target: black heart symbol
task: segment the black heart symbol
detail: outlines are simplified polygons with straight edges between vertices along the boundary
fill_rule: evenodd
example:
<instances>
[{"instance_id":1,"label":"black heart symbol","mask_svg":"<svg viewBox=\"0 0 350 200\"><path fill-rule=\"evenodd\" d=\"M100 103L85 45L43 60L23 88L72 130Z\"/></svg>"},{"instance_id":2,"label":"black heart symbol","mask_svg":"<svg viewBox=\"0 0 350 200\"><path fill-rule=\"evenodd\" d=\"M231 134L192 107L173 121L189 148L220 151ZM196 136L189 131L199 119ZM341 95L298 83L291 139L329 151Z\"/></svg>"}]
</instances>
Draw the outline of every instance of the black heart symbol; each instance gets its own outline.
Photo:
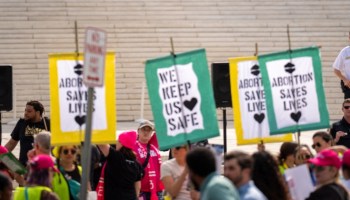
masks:
<instances>
[{"instance_id":1,"label":"black heart symbol","mask_svg":"<svg viewBox=\"0 0 350 200\"><path fill-rule=\"evenodd\" d=\"M259 123L260 123L264 120L265 116L264 113L260 113L262 114L254 114L254 119Z\"/></svg>"},{"instance_id":2,"label":"black heart symbol","mask_svg":"<svg viewBox=\"0 0 350 200\"><path fill-rule=\"evenodd\" d=\"M298 112L294 113L291 113L290 116L295 122L298 122L302 114L299 110Z\"/></svg>"},{"instance_id":3,"label":"black heart symbol","mask_svg":"<svg viewBox=\"0 0 350 200\"><path fill-rule=\"evenodd\" d=\"M80 126L85 123L86 117L85 115L81 116L77 115L79 116L75 116L75 119L76 123L80 125Z\"/></svg>"},{"instance_id":4,"label":"black heart symbol","mask_svg":"<svg viewBox=\"0 0 350 200\"><path fill-rule=\"evenodd\" d=\"M81 64L77 64L74 68L74 71L77 75L81 75L83 72L83 68L82 70L83 66Z\"/></svg>"},{"instance_id":5,"label":"black heart symbol","mask_svg":"<svg viewBox=\"0 0 350 200\"><path fill-rule=\"evenodd\" d=\"M197 103L197 99L195 98L193 98L189 101L185 100L184 103L185 107L186 107L190 110L192 111L195 106Z\"/></svg>"},{"instance_id":6,"label":"black heart symbol","mask_svg":"<svg viewBox=\"0 0 350 200\"><path fill-rule=\"evenodd\" d=\"M253 65L255 66L252 66L251 70L251 74L255 75L256 76L260 74L259 66L257 65Z\"/></svg>"},{"instance_id":7,"label":"black heart symbol","mask_svg":"<svg viewBox=\"0 0 350 200\"><path fill-rule=\"evenodd\" d=\"M289 62L283 67L285 67L285 71L291 74L292 73L295 71L295 65Z\"/></svg>"}]
</instances>

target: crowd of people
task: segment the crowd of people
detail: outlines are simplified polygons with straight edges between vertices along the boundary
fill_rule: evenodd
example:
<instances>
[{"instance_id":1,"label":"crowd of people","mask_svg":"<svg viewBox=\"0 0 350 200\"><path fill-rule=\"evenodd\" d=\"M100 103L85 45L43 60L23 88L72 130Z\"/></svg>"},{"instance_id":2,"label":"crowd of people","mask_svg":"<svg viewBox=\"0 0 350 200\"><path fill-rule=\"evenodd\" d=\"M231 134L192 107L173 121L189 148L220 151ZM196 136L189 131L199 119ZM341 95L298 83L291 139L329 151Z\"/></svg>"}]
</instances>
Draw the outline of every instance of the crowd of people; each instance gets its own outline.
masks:
<instances>
[{"instance_id":1,"label":"crowd of people","mask_svg":"<svg viewBox=\"0 0 350 200\"><path fill-rule=\"evenodd\" d=\"M309 145L292 142L285 142L281 145L279 155L273 155L260 144L255 153L251 154L237 150L229 152L223 156L223 169L218 169L216 155L210 145L191 145L185 144L170 149L170 155L168 160L162 161L156 136L154 124L147 120L141 122L136 130L126 131L118 135L118 139L115 144L93 146L92 150L93 154L91 166L90 180L88 189L95 192L98 200L108 199L177 200L212 200L216 199L269 200L289 200L293 199L284 175L286 171L294 167L302 165L307 165L315 187L307 199L348 199L350 186L350 150L347 150L348 140L347 130L342 122L347 122L347 118L350 114L350 110L343 108L350 105L350 99L345 99L342 105L344 115L343 119L333 124L329 132L323 131L315 132L312 138L312 148L316 154L315 157ZM82 179L82 169L80 165L80 147L75 145L50 146L50 128L44 123L50 123L43 116L43 107L39 101L29 101L26 106L25 120L19 120L11 135L12 139L4 146L0 146L0 154L5 154L12 150L18 142L27 144L21 146L19 161L29 170L27 174L16 174L0 161L0 199L6 199L41 199L55 199L72 200L79 199L79 184ZM16 181L19 186L13 189L11 181Z\"/></svg>"},{"instance_id":2,"label":"crowd of people","mask_svg":"<svg viewBox=\"0 0 350 200\"><path fill-rule=\"evenodd\" d=\"M350 47L345 47L339 54L333 65L335 74L341 79L341 86L345 99L342 105L343 118L332 125L329 131L322 131L314 133L311 147L315 150L316 156L308 145L291 142L285 142L281 145L279 155L273 155L260 143L256 152L252 154L236 150L226 153L223 157L223 170L218 168L216 155L210 145L199 146L184 144L170 149L169 160L162 161L156 136L154 124L147 120L142 121L136 130L126 131L118 135L118 139L114 145L102 144L91 147L92 154L90 176L88 187L89 191L96 191L96 199L101 200L112 200L116 199L135 200L232 200L292 200L293 196L286 179L285 173L297 166L306 166L309 171L315 189L305 199L310 200L349 200L350 179L350 124ZM74 145L66 145L51 147L50 142L50 119L44 116L44 106L38 101L29 101L26 105L24 115L17 123L11 134L11 138L4 146L0 146L0 154L6 154L14 149L20 143L19 163L27 169L27 173L19 174L0 161L0 199L29 200L51 199L72 200L79 199L79 193L87 191L80 191L80 183L82 179L82 168L80 164L80 146ZM13 181L18 182L18 187L13 188Z\"/></svg>"}]
</instances>

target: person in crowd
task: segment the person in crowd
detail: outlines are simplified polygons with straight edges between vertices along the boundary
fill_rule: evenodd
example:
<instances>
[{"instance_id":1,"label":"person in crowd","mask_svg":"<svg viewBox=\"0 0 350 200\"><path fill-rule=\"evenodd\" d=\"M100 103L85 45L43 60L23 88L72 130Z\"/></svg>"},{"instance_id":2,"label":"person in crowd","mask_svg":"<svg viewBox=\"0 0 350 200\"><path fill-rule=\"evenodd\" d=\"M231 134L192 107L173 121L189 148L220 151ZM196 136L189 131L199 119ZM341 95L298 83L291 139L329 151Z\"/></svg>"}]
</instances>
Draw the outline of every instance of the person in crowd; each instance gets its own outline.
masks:
<instances>
[{"instance_id":1,"label":"person in crowd","mask_svg":"<svg viewBox=\"0 0 350 200\"><path fill-rule=\"evenodd\" d=\"M346 148L350 148L350 98L343 100L342 106L343 118L340 120L332 124L330 131L330 133L334 139L334 143L337 145L342 145L348 147ZM349 61L350 63L350 58ZM349 67L350 69L350 64Z\"/></svg>"},{"instance_id":2,"label":"person in crowd","mask_svg":"<svg viewBox=\"0 0 350 200\"><path fill-rule=\"evenodd\" d=\"M338 156L337 153L329 149L325 149L316 155L316 157L309 160L310 166L312 169L316 179L316 190L312 192L306 200L348 200L349 196L347 191L341 184L337 183L339 174L339 170L341 166L341 161Z\"/></svg>"},{"instance_id":3,"label":"person in crowd","mask_svg":"<svg viewBox=\"0 0 350 200\"><path fill-rule=\"evenodd\" d=\"M57 167L60 171L60 172L66 176L66 178L70 178L80 183L81 181L82 169L80 165L78 165L76 156L79 150L78 146L74 145L67 145L63 146L54 147L53 154L56 158L56 163Z\"/></svg>"},{"instance_id":4,"label":"person in crowd","mask_svg":"<svg viewBox=\"0 0 350 200\"><path fill-rule=\"evenodd\" d=\"M308 159L312 158L314 157L311 151L311 150L308 145L304 144L300 144L295 150L294 154L295 164L297 166L304 164L307 164Z\"/></svg>"},{"instance_id":5,"label":"person in crowd","mask_svg":"<svg viewBox=\"0 0 350 200\"><path fill-rule=\"evenodd\" d=\"M252 157L254 161L253 162L252 179L259 190L265 195L267 199L272 200L289 200L290 196L288 188L286 183L284 180L283 176L280 172L277 161L269 152L265 151L261 151L253 154Z\"/></svg>"},{"instance_id":6,"label":"person in crowd","mask_svg":"<svg viewBox=\"0 0 350 200\"><path fill-rule=\"evenodd\" d=\"M332 136L328 133L324 131L319 131L315 133L312 138L313 140L312 148L318 153L325 149L330 148L332 145L333 147L333 140Z\"/></svg>"},{"instance_id":7,"label":"person in crowd","mask_svg":"<svg viewBox=\"0 0 350 200\"><path fill-rule=\"evenodd\" d=\"M47 132L42 132L38 134L37 134L34 140L34 145L33 143L34 148L28 152L28 160L33 160L36 156L40 155L44 155L49 156L53 161L55 158L51 156L51 142L50 144L51 137L49 133ZM53 175L52 183L51 181L53 191L57 194L60 200L69 200L74 198L71 196L68 183L65 178L64 175L57 170Z\"/></svg>"},{"instance_id":8,"label":"person in crowd","mask_svg":"<svg viewBox=\"0 0 350 200\"><path fill-rule=\"evenodd\" d=\"M43 117L44 109L43 105L38 101L27 101L24 114L24 118L20 118L11 134L11 138L5 146L10 152L14 149L20 141L20 149L19 160L25 167L27 163L27 152L33 148L32 144L34 140L34 135L35 135L45 130L50 132L50 121L47 117Z\"/></svg>"},{"instance_id":9,"label":"person in crowd","mask_svg":"<svg viewBox=\"0 0 350 200\"><path fill-rule=\"evenodd\" d=\"M232 151L224 156L224 176L231 180L231 181L238 189L239 195L241 200L267 200L263 193L256 187L254 183L251 179L251 174L253 166L253 160L251 156L244 152L240 151Z\"/></svg>"},{"instance_id":10,"label":"person in crowd","mask_svg":"<svg viewBox=\"0 0 350 200\"><path fill-rule=\"evenodd\" d=\"M345 46L340 52L334 62L333 65L334 72L336 75L341 81L341 88L344 94L344 99L350 98L350 46ZM349 33L349 42L350 40L350 31Z\"/></svg>"},{"instance_id":11,"label":"person in crowd","mask_svg":"<svg viewBox=\"0 0 350 200\"><path fill-rule=\"evenodd\" d=\"M230 200L239 199L238 193L234 185L225 177L219 175L216 169L216 160L213 152L206 148L199 148L201 147L190 150L186 157L186 161L188 168L189 172L189 176L195 190L200 191L200 200L216 200L218 199L223 200Z\"/></svg>"},{"instance_id":12,"label":"person in crowd","mask_svg":"<svg viewBox=\"0 0 350 200\"><path fill-rule=\"evenodd\" d=\"M26 199L35 200L59 200L59 198L52 190L51 184L54 172L58 170L54 167L54 163L51 157L47 155L36 155L29 163L30 167L30 171L29 173L27 182L25 187L17 187L14 194L14 200L22 200Z\"/></svg>"},{"instance_id":13,"label":"person in crowd","mask_svg":"<svg viewBox=\"0 0 350 200\"><path fill-rule=\"evenodd\" d=\"M165 190L171 197L171 199L176 200L186 200L190 199L190 190L188 180L188 171L186 167L186 162L185 160L187 152L187 148L184 144L183 146L179 146L171 149L172 156L173 158L162 163L161 168L161 180L164 184Z\"/></svg>"},{"instance_id":14,"label":"person in crowd","mask_svg":"<svg viewBox=\"0 0 350 200\"><path fill-rule=\"evenodd\" d=\"M283 173L284 175L284 171L289 168L291 168L295 166L295 162L294 153L298 145L297 143L293 142L285 142L281 145L280 150L279 155L278 155L279 169L282 175Z\"/></svg>"},{"instance_id":15,"label":"person in crowd","mask_svg":"<svg viewBox=\"0 0 350 200\"><path fill-rule=\"evenodd\" d=\"M154 133L154 124L147 120L143 120L139 125L137 131L138 135L138 139L134 148L137 155L137 159L141 164L144 171L144 176L141 181L141 187L140 198L146 200L155 200L153 199L163 200L163 193L164 187L160 179L161 174L161 156L158 148L158 144L155 131Z\"/></svg>"},{"instance_id":16,"label":"person in crowd","mask_svg":"<svg viewBox=\"0 0 350 200\"><path fill-rule=\"evenodd\" d=\"M119 200L120 199L137 199L140 189L140 182L142 173L142 169L140 164L136 158L136 154L133 150L137 139L137 133L134 131L127 131L119 134L117 143L116 144L116 150L108 145L98 145L102 153L106 157L106 161L103 174L104 174L104 187L97 186L98 195L103 195L105 200L114 200L117 196Z\"/></svg>"},{"instance_id":17,"label":"person in crowd","mask_svg":"<svg viewBox=\"0 0 350 200\"><path fill-rule=\"evenodd\" d=\"M11 180L5 175L1 173L0 174L0 199L3 200L12 200L12 194L13 186Z\"/></svg>"},{"instance_id":18,"label":"person in crowd","mask_svg":"<svg viewBox=\"0 0 350 200\"><path fill-rule=\"evenodd\" d=\"M342 183L349 192L350 188L350 150L347 150L347 151L343 153L342 162L342 166L341 168L343 177L342 182Z\"/></svg>"}]
</instances>

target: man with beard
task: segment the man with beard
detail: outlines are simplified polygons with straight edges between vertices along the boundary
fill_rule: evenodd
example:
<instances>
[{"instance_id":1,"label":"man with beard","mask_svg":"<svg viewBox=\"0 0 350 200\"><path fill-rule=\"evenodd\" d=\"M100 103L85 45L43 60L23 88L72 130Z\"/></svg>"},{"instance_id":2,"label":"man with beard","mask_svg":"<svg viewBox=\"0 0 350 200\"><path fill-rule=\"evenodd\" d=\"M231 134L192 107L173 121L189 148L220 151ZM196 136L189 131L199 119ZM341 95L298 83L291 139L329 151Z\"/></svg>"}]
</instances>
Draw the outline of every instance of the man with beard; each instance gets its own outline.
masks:
<instances>
[{"instance_id":1,"label":"man with beard","mask_svg":"<svg viewBox=\"0 0 350 200\"><path fill-rule=\"evenodd\" d=\"M200 200L216 200L218 199L223 200L234 200L239 198L238 194L232 183L226 178L218 174L216 170L216 160L214 155L212 151L206 148L196 148L188 153L186 157L186 162L188 167L190 179L195 189L200 192Z\"/></svg>"},{"instance_id":2,"label":"man with beard","mask_svg":"<svg viewBox=\"0 0 350 200\"><path fill-rule=\"evenodd\" d=\"M34 136L39 133L45 130L50 132L50 122L48 118L43 117L44 108L42 104L38 101L31 101L27 102L24 114L24 118L19 119L14 129L11 134L11 138L5 146L9 151L13 150L20 141L20 150L19 161L25 166L28 159L27 156L27 152L33 148Z\"/></svg>"},{"instance_id":3,"label":"man with beard","mask_svg":"<svg viewBox=\"0 0 350 200\"><path fill-rule=\"evenodd\" d=\"M251 156L246 153L239 151L234 151L225 155L224 160L224 176L231 180L231 181L238 189L239 195L241 200L267 200L267 199L260 190L256 187L254 183L251 179L251 172L253 165L253 160Z\"/></svg>"}]
</instances>

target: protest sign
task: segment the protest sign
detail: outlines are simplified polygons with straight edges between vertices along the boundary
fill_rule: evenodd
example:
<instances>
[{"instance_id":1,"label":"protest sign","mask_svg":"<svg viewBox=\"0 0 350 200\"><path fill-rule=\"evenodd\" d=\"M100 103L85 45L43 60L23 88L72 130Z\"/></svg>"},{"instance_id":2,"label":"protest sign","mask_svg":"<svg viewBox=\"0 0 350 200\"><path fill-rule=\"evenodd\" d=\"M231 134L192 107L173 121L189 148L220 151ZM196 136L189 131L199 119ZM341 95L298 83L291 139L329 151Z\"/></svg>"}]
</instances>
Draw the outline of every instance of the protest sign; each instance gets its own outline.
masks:
<instances>
[{"instance_id":1,"label":"protest sign","mask_svg":"<svg viewBox=\"0 0 350 200\"><path fill-rule=\"evenodd\" d=\"M278 134L288 132L295 132L299 131L320 129L329 127L329 117L323 89L322 70L320 55L319 51L317 47L311 47L295 50L275 53L263 55L258 57L259 64L262 75L262 80L265 91L266 105L268 116L270 131L271 134Z\"/></svg>"},{"instance_id":2,"label":"protest sign","mask_svg":"<svg viewBox=\"0 0 350 200\"><path fill-rule=\"evenodd\" d=\"M291 168L285 170L285 178L288 185L291 196L293 200L302 200L306 199L315 188L312 183L312 179L311 178L309 169L307 165L305 164L304 164L299 166Z\"/></svg>"},{"instance_id":3,"label":"protest sign","mask_svg":"<svg viewBox=\"0 0 350 200\"><path fill-rule=\"evenodd\" d=\"M14 155L10 152L8 152L0 155L0 161L6 165L9 170L18 174L22 175L27 173L27 170Z\"/></svg>"},{"instance_id":4,"label":"protest sign","mask_svg":"<svg viewBox=\"0 0 350 200\"><path fill-rule=\"evenodd\" d=\"M268 116L266 111L265 94L264 87L262 84L262 79L257 59L255 56L248 57L229 58L230 70L230 75L231 91L234 115L234 123L237 139L237 145L252 144L256 144L262 141L265 143L274 142L292 141L292 134L281 135L277 136L270 136L268 120Z\"/></svg>"},{"instance_id":5,"label":"protest sign","mask_svg":"<svg viewBox=\"0 0 350 200\"><path fill-rule=\"evenodd\" d=\"M51 142L53 145L72 144L80 144L84 139L85 122L86 120L88 89L83 83L82 70L82 55L78 58L80 65L76 64L76 54L72 53L56 54L49 55L50 75L50 98L51 120ZM106 54L104 87L95 88L93 98L94 102L93 106L92 143L114 143L116 139L115 133L116 127L115 89L115 55L112 51Z\"/></svg>"},{"instance_id":6,"label":"protest sign","mask_svg":"<svg viewBox=\"0 0 350 200\"><path fill-rule=\"evenodd\" d=\"M201 49L174 55L170 55L165 57L153 59L146 62L146 76L148 91L156 127L157 136L161 150L168 149L175 146L189 142L195 142L219 135L219 131L213 94L208 68L205 49Z\"/></svg>"}]
</instances>

